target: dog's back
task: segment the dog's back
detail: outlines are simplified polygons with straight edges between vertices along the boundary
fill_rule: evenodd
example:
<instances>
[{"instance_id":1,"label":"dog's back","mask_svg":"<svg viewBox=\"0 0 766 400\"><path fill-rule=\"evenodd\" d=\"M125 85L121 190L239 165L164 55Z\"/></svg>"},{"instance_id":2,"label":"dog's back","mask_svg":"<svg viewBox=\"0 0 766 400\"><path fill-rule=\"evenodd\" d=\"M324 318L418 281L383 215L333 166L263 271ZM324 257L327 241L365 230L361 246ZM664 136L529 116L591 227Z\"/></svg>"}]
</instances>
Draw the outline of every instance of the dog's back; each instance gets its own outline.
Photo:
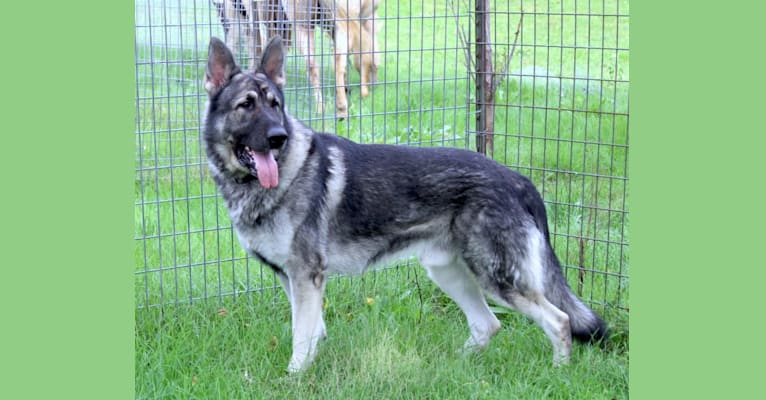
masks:
<instances>
[{"instance_id":1,"label":"dog's back","mask_svg":"<svg viewBox=\"0 0 766 400\"><path fill-rule=\"evenodd\" d=\"M311 204L326 204L332 199L332 206L323 208L317 218L327 223L320 256L327 261L327 270L349 273L359 273L372 264L402 256L416 255L425 263L433 262L435 254L443 254L448 261L436 260L452 269L467 267L487 294L509 307L526 309L528 292L538 292L569 317L569 326L575 339L583 341L599 340L606 336L606 324L572 293L561 272L561 266L550 244L547 216L541 196L528 178L477 153L454 148L422 148L387 145L360 145L338 136L315 133L295 121L302 131L311 133L311 153L306 160L306 173L312 176L310 182L320 178L323 184L295 188L296 197L312 193ZM547 319L555 320L554 313L544 311Z\"/></svg>"}]
</instances>

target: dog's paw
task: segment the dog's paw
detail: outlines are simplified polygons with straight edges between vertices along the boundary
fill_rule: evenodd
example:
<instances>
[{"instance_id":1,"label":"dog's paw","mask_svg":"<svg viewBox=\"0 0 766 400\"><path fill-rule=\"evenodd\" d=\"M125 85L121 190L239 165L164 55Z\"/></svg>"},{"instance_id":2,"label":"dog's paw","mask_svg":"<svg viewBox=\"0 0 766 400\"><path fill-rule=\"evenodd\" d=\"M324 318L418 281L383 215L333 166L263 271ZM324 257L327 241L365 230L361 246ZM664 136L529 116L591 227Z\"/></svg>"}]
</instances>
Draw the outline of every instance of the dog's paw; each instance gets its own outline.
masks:
<instances>
[{"instance_id":1,"label":"dog's paw","mask_svg":"<svg viewBox=\"0 0 766 400\"><path fill-rule=\"evenodd\" d=\"M566 366L570 364L570 359L569 355L562 355L554 354L553 361L554 368L555 367L562 367Z\"/></svg>"},{"instance_id":2,"label":"dog's paw","mask_svg":"<svg viewBox=\"0 0 766 400\"><path fill-rule=\"evenodd\" d=\"M470 337L458 351L463 354L470 354L479 353L487 347L487 344L481 344L476 342L473 337Z\"/></svg>"},{"instance_id":3,"label":"dog's paw","mask_svg":"<svg viewBox=\"0 0 766 400\"><path fill-rule=\"evenodd\" d=\"M291 361L287 368L286 372L290 375L296 375L301 373L305 371L306 370L306 366L299 363L295 363Z\"/></svg>"},{"instance_id":4,"label":"dog's paw","mask_svg":"<svg viewBox=\"0 0 766 400\"><path fill-rule=\"evenodd\" d=\"M311 364L317 352L313 352L309 354L294 353L288 365L287 370L288 374L292 375L301 373L307 370Z\"/></svg>"}]
</instances>

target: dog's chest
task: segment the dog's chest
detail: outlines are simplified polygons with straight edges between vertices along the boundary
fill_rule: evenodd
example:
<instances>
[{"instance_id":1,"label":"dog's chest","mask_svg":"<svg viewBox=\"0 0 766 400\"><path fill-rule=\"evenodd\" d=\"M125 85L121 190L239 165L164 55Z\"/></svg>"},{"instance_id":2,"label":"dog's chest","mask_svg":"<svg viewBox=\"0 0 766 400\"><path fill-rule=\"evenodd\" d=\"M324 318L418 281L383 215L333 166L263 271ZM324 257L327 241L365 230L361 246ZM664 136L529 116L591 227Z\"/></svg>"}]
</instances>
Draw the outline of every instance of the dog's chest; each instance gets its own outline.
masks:
<instances>
[{"instance_id":1,"label":"dog's chest","mask_svg":"<svg viewBox=\"0 0 766 400\"><path fill-rule=\"evenodd\" d=\"M283 265L288 260L295 232L294 226L290 222L289 216L284 212L277 212L268 221L257 225L253 224L244 224L240 221L235 220L235 228L239 241L242 246L250 256L259 256L276 265Z\"/></svg>"}]
</instances>

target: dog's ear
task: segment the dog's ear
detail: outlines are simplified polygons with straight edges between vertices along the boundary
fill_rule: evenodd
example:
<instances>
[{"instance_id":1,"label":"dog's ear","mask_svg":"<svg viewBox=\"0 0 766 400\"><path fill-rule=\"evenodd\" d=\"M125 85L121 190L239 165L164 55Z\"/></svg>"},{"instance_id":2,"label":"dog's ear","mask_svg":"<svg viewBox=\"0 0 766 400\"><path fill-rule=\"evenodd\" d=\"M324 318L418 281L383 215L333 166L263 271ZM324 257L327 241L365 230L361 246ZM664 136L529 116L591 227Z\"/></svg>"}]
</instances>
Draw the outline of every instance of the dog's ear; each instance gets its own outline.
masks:
<instances>
[{"instance_id":1,"label":"dog's ear","mask_svg":"<svg viewBox=\"0 0 766 400\"><path fill-rule=\"evenodd\" d=\"M205 89L210 97L221 90L235 74L239 73L240 69L237 65L231 52L223 42L219 38L212 37L210 41L208 53L208 60L204 85Z\"/></svg>"},{"instance_id":2,"label":"dog's ear","mask_svg":"<svg viewBox=\"0 0 766 400\"><path fill-rule=\"evenodd\" d=\"M285 56L281 37L277 35L271 38L263 52L261 57L257 72L263 73L281 89L283 89L286 83L284 71L284 60Z\"/></svg>"}]
</instances>

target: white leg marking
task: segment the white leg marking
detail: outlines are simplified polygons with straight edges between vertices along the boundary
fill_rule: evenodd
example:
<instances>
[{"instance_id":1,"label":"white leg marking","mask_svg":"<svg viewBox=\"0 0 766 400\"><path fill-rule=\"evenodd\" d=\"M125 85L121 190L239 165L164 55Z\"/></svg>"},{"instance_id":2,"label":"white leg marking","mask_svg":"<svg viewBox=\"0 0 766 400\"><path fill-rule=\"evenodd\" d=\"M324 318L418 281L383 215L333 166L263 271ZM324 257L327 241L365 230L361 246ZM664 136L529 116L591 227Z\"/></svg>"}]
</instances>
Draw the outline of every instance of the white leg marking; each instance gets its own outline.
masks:
<instances>
[{"instance_id":1,"label":"white leg marking","mask_svg":"<svg viewBox=\"0 0 766 400\"><path fill-rule=\"evenodd\" d=\"M541 233L536 229L531 229L528 233L527 256L519 267L518 281L516 283L517 289L508 294L510 303L504 299L498 299L501 303L522 313L530 318L542 328L552 343L554 351L553 360L555 365L568 364L571 351L571 330L568 315L549 302L545 296L544 281L544 258L542 249L544 245L544 239Z\"/></svg>"},{"instance_id":2,"label":"white leg marking","mask_svg":"<svg viewBox=\"0 0 766 400\"><path fill-rule=\"evenodd\" d=\"M500 322L490 310L478 284L464 263L450 258L434 257L432 252L429 256L421 258L421 262L427 270L430 278L451 298L457 303L466 316L470 329L470 336L464 344L464 349L468 351L475 351L483 349L500 328Z\"/></svg>"},{"instance_id":3,"label":"white leg marking","mask_svg":"<svg viewBox=\"0 0 766 400\"><path fill-rule=\"evenodd\" d=\"M552 343L554 349L553 362L557 366L569 363L572 343L569 316L549 302L545 297L539 294L523 296L519 294L513 296L513 308L526 315L538 324L544 331Z\"/></svg>"},{"instance_id":4,"label":"white leg marking","mask_svg":"<svg viewBox=\"0 0 766 400\"><path fill-rule=\"evenodd\" d=\"M300 280L290 279L290 289L292 296L292 329L293 343L292 354L288 369L289 374L305 370L313 360L316 354L318 341L321 337L324 326L322 315L322 289L317 287L309 280Z\"/></svg>"},{"instance_id":5,"label":"white leg marking","mask_svg":"<svg viewBox=\"0 0 766 400\"><path fill-rule=\"evenodd\" d=\"M276 274L279 279L291 306L292 307L293 300L291 291L289 278L284 274ZM317 329L320 339L326 338L326 327L325 323L323 319L323 314L320 314L319 325Z\"/></svg>"}]
</instances>

